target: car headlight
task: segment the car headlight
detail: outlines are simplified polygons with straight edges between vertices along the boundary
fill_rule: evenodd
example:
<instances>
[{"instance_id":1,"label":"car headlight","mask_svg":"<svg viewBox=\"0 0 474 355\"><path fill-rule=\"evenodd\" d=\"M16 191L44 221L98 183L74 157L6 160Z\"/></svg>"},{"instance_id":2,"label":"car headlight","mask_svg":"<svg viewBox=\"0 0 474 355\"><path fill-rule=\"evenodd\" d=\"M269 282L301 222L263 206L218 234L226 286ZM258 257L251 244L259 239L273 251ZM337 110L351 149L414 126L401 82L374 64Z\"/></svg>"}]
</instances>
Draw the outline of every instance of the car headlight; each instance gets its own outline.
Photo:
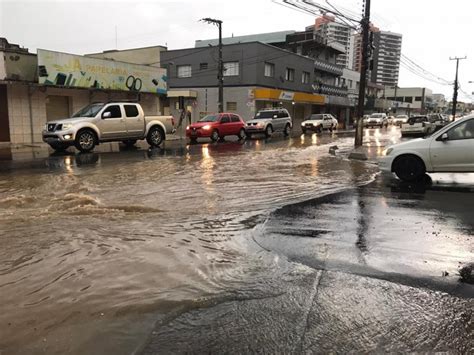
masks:
<instances>
[{"instance_id":1,"label":"car headlight","mask_svg":"<svg viewBox=\"0 0 474 355\"><path fill-rule=\"evenodd\" d=\"M211 129L211 126L210 125L206 125L202 127L203 130L207 130Z\"/></svg>"},{"instance_id":2,"label":"car headlight","mask_svg":"<svg viewBox=\"0 0 474 355\"><path fill-rule=\"evenodd\" d=\"M263 124L261 123L257 123L257 127L260 128L264 127L263 126Z\"/></svg>"},{"instance_id":3,"label":"car headlight","mask_svg":"<svg viewBox=\"0 0 474 355\"><path fill-rule=\"evenodd\" d=\"M72 128L73 126L72 124L68 123L66 124L62 124L62 130L66 130Z\"/></svg>"},{"instance_id":4,"label":"car headlight","mask_svg":"<svg viewBox=\"0 0 474 355\"><path fill-rule=\"evenodd\" d=\"M384 153L385 156L389 156L393 151L393 148L389 148L385 150Z\"/></svg>"}]
</instances>

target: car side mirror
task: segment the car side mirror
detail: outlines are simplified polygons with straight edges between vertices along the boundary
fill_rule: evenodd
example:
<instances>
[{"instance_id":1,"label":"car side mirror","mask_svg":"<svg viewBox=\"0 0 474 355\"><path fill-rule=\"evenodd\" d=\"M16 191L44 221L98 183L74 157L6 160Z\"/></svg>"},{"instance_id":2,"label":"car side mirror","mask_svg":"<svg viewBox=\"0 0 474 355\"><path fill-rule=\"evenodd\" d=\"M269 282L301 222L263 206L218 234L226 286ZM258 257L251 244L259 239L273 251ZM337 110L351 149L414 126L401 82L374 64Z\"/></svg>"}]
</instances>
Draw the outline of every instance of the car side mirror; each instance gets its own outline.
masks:
<instances>
[{"instance_id":1,"label":"car side mirror","mask_svg":"<svg viewBox=\"0 0 474 355\"><path fill-rule=\"evenodd\" d=\"M102 118L104 119L113 117L112 116L112 113L109 111L105 112L102 114Z\"/></svg>"},{"instance_id":2,"label":"car side mirror","mask_svg":"<svg viewBox=\"0 0 474 355\"><path fill-rule=\"evenodd\" d=\"M443 133L440 138L441 141L445 142L449 140L448 134L447 133Z\"/></svg>"}]
</instances>

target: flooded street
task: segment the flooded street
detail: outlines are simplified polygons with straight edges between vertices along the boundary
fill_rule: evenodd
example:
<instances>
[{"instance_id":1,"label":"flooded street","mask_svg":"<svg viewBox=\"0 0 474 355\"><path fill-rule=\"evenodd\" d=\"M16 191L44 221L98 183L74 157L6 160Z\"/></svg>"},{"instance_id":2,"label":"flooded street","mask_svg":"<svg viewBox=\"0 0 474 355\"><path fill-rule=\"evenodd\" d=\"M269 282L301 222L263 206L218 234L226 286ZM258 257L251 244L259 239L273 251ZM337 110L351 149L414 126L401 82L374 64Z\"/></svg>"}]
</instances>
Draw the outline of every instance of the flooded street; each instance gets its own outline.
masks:
<instances>
[{"instance_id":1,"label":"flooded street","mask_svg":"<svg viewBox=\"0 0 474 355\"><path fill-rule=\"evenodd\" d=\"M26 164L19 169L5 167L0 177L1 292L3 308L0 317L3 330L1 347L8 352L99 352L108 351L129 353L142 343L156 320L156 315L196 307L196 303L244 289L253 273L263 272L257 260L247 254L248 230L275 208L341 189L350 184L362 184L371 180L376 169L367 169L360 163L353 163L332 157L328 153L328 145L334 138L312 136L285 140L278 136L272 141L258 140L182 146L151 152L139 150L97 154L53 156ZM338 139L337 143L341 148L352 145L352 137Z\"/></svg>"},{"instance_id":2,"label":"flooded street","mask_svg":"<svg viewBox=\"0 0 474 355\"><path fill-rule=\"evenodd\" d=\"M114 354L196 351L246 352L265 347L270 352L285 351L281 344L286 341L288 352L310 351L325 336L340 347L322 346L320 351L350 350L349 342L368 338L375 329L369 327L366 334L351 338L346 336L351 318L332 320L335 315L353 312L357 303L360 325L364 324L366 308L377 307L384 330L400 340L410 338L417 328L408 326L406 334L393 335L396 326L400 331L413 314L406 310L407 305L423 318L418 326L425 327L429 318L447 328L445 333L433 332L437 336L463 330L462 337L472 334L472 288L457 288L455 263L473 260L471 212L442 210L436 191L422 198L424 213L411 215L404 200L415 201L410 191L393 182L391 188L379 178L361 193L363 186L376 179L378 168L374 164L347 160L344 155L353 145L353 136L318 135L193 145L169 141L163 149L151 151L142 148L80 155L73 153L17 162L0 161L0 288L2 308L0 314L0 352L28 354L35 353ZM399 133L395 128L382 132L374 130L365 137L375 154L387 144L398 140ZM277 315L271 311L262 319L261 303L240 309L229 305L233 302L269 298L281 312ZM391 240L391 232L405 222L412 224L430 237L422 242L411 239L412 235L397 231L398 242ZM259 326L263 330L273 325L281 332L255 338L254 347L237 346ZM315 299L318 284L326 285L318 295L327 301L321 313L312 313L306 302ZM306 321L303 332L309 334L296 344L290 335L301 328L301 318ZM469 352L471 343L467 340L451 348L440 346L438 350L454 349ZM379 189L395 194L373 202L368 196L376 195ZM355 296L372 289L363 308ZM467 191L456 198L472 204L471 192ZM396 214L387 219L385 212L390 204L395 204ZM341 153L334 157L328 153L329 147L337 144ZM409 350L409 346L381 347L385 350ZM277 319L289 322L286 334L283 324L275 324ZM449 270L450 280L440 278L443 270ZM432 314L443 304L443 314ZM451 328L443 319L454 319ZM428 346L412 348L422 350L434 349ZM285 314L295 321L294 329ZM335 208L336 215L326 212ZM337 291L333 284L343 285Z\"/></svg>"}]
</instances>

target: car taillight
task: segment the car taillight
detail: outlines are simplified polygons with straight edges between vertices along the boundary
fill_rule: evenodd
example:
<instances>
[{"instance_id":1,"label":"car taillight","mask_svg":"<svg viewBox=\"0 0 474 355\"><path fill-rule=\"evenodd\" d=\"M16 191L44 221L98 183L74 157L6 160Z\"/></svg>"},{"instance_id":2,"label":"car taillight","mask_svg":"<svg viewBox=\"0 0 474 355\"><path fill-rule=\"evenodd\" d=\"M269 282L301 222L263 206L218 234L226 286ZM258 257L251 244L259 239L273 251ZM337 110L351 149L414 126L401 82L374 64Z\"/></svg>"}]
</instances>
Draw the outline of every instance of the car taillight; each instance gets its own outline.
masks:
<instances>
[{"instance_id":1,"label":"car taillight","mask_svg":"<svg viewBox=\"0 0 474 355\"><path fill-rule=\"evenodd\" d=\"M172 126L175 126L175 121L173 116L171 119Z\"/></svg>"}]
</instances>

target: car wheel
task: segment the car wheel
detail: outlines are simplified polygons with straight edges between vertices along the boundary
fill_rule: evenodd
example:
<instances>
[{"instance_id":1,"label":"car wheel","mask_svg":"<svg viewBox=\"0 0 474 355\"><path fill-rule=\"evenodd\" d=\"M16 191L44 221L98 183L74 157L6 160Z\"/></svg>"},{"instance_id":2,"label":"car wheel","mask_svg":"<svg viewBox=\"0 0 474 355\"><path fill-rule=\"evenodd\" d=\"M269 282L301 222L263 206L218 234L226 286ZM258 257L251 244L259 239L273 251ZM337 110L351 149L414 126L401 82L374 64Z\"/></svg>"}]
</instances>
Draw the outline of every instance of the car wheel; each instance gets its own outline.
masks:
<instances>
[{"instance_id":1,"label":"car wheel","mask_svg":"<svg viewBox=\"0 0 474 355\"><path fill-rule=\"evenodd\" d=\"M270 138L271 137L273 133L273 129L271 125L268 125L265 130L265 134L266 138Z\"/></svg>"},{"instance_id":2,"label":"car wheel","mask_svg":"<svg viewBox=\"0 0 474 355\"><path fill-rule=\"evenodd\" d=\"M88 129L84 129L80 131L77 133L74 144L77 149L82 152L88 152L92 151L97 143L96 142L96 136L94 132L92 130Z\"/></svg>"},{"instance_id":3,"label":"car wheel","mask_svg":"<svg viewBox=\"0 0 474 355\"><path fill-rule=\"evenodd\" d=\"M305 134L306 134L307 130L304 128L302 128L302 133Z\"/></svg>"},{"instance_id":4,"label":"car wheel","mask_svg":"<svg viewBox=\"0 0 474 355\"><path fill-rule=\"evenodd\" d=\"M399 179L406 181L415 181L420 179L426 173L426 169L424 164L422 160L416 156L412 155L404 155L406 156L401 156L396 159L393 164L393 170Z\"/></svg>"},{"instance_id":5,"label":"car wheel","mask_svg":"<svg viewBox=\"0 0 474 355\"><path fill-rule=\"evenodd\" d=\"M323 126L321 125L316 128L316 133L321 133L323 130Z\"/></svg>"},{"instance_id":6,"label":"car wheel","mask_svg":"<svg viewBox=\"0 0 474 355\"><path fill-rule=\"evenodd\" d=\"M125 140L121 142L125 145L125 146L130 147L134 146L136 144L137 140Z\"/></svg>"},{"instance_id":7,"label":"car wheel","mask_svg":"<svg viewBox=\"0 0 474 355\"><path fill-rule=\"evenodd\" d=\"M220 137L219 138L219 134L217 130L214 130L211 135L211 137L210 137L213 142L214 142L218 141Z\"/></svg>"},{"instance_id":8,"label":"car wheel","mask_svg":"<svg viewBox=\"0 0 474 355\"><path fill-rule=\"evenodd\" d=\"M288 123L285 127L284 131L284 135L287 136L289 136L291 132L291 128L289 124Z\"/></svg>"},{"instance_id":9,"label":"car wheel","mask_svg":"<svg viewBox=\"0 0 474 355\"><path fill-rule=\"evenodd\" d=\"M54 142L49 144L52 149L59 152L66 150L69 146L70 145L65 143L59 142Z\"/></svg>"},{"instance_id":10,"label":"car wheel","mask_svg":"<svg viewBox=\"0 0 474 355\"><path fill-rule=\"evenodd\" d=\"M245 130L242 128L241 128L238 135L239 140L241 140L245 139L246 135Z\"/></svg>"},{"instance_id":11,"label":"car wheel","mask_svg":"<svg viewBox=\"0 0 474 355\"><path fill-rule=\"evenodd\" d=\"M149 131L146 139L148 144L152 147L158 147L163 142L164 138L164 133L161 127L155 126L149 130Z\"/></svg>"}]
</instances>

